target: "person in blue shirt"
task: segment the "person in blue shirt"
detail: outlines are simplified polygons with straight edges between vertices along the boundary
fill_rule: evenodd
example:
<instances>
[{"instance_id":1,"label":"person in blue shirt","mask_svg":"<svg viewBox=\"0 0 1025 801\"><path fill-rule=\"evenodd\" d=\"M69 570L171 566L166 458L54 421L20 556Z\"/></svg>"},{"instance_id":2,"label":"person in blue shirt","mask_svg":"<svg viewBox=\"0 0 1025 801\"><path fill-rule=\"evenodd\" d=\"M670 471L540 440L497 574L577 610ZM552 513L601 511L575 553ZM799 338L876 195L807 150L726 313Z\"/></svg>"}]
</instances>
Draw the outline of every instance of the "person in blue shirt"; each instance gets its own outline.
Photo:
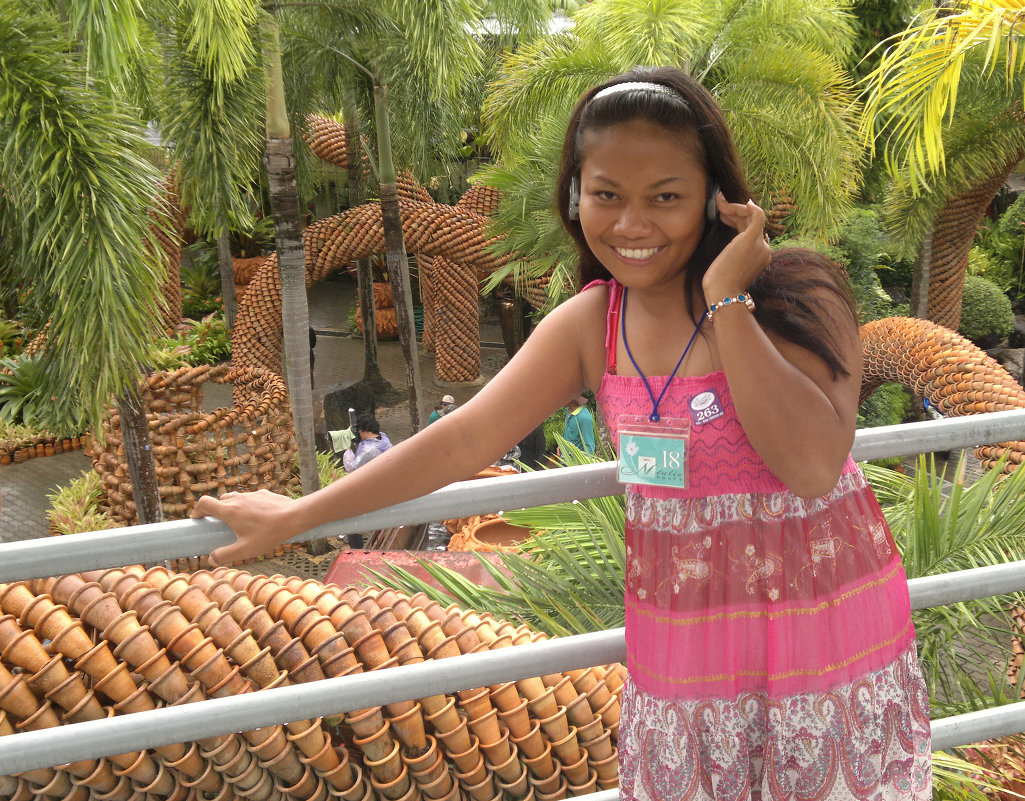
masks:
<instances>
[{"instance_id":1,"label":"person in blue shirt","mask_svg":"<svg viewBox=\"0 0 1025 801\"><path fill-rule=\"evenodd\" d=\"M596 448L593 417L587 406L587 399L583 396L578 396L570 401L566 412L563 433L563 439L585 452L593 454Z\"/></svg>"},{"instance_id":2,"label":"person in blue shirt","mask_svg":"<svg viewBox=\"0 0 1025 801\"><path fill-rule=\"evenodd\" d=\"M449 394L445 394L441 399L440 403L436 405L428 419L427 425L429 425L457 408L454 397Z\"/></svg>"}]
</instances>

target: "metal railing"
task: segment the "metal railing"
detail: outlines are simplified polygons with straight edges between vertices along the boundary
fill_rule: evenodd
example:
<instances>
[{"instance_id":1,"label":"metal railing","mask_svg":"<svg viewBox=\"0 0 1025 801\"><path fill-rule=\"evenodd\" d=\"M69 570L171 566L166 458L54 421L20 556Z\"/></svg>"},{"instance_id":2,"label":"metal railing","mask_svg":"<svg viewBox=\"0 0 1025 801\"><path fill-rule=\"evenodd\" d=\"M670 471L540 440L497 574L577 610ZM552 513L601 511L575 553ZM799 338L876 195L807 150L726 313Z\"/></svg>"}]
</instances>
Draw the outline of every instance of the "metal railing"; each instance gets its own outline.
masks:
<instances>
[{"instance_id":1,"label":"metal railing","mask_svg":"<svg viewBox=\"0 0 1025 801\"><path fill-rule=\"evenodd\" d=\"M420 697L625 659L622 628L364 674L290 686L176 707L0 737L0 775L195 739L197 730L212 736ZM233 537L223 524L205 520L174 522L19 543L0 545L0 582L194 555L231 542ZM411 523L620 493L612 462L452 485L425 497L303 533L304 540ZM853 454L860 460L966 447L977 443L1025 440L1025 410L857 431ZM1025 561L913 580L908 585L915 609L1025 589ZM931 725L935 750L1025 731L1025 701L937 721ZM591 801L609 801L619 796L614 790L585 797Z\"/></svg>"}]
</instances>

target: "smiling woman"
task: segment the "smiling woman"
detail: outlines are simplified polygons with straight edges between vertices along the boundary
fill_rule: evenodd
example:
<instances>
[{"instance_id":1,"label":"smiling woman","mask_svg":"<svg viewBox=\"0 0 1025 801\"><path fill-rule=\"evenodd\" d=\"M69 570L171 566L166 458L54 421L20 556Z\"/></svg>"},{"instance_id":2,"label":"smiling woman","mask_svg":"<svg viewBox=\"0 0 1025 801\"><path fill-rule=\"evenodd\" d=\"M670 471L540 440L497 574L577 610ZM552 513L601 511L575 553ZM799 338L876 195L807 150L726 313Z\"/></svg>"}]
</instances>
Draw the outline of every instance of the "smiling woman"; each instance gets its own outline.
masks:
<instances>
[{"instance_id":1,"label":"smiling woman","mask_svg":"<svg viewBox=\"0 0 1025 801\"><path fill-rule=\"evenodd\" d=\"M238 533L239 543L214 552L212 561L244 557L343 514L354 516L424 494L491 464L553 411L590 388L620 453L620 475L626 478L626 631L630 676L624 688L620 735L621 794L624 799L782 798L794 795L852 801L872 786L878 798L922 801L930 795L928 701L918 668L904 571L877 503L849 454L854 434L860 378L860 345L850 294L838 267L813 251L771 251L764 237L765 213L753 203L720 108L703 87L676 69L631 72L583 94L566 131L557 194L562 222L578 244L583 290L545 317L505 368L467 403L326 489L291 502L263 491L221 500L202 498L194 513L220 516ZM712 326L707 309L718 306Z\"/></svg>"}]
</instances>

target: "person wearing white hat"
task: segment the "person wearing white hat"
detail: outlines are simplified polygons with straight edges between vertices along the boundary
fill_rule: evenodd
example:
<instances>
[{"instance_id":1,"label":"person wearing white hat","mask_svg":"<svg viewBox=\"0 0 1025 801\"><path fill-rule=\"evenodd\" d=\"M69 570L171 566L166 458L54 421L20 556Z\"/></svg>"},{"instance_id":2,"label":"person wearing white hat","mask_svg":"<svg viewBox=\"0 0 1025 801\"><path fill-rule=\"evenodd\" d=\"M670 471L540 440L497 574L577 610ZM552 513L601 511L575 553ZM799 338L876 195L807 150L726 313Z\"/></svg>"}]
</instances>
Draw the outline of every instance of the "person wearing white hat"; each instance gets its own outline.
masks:
<instances>
[{"instance_id":1,"label":"person wearing white hat","mask_svg":"<svg viewBox=\"0 0 1025 801\"><path fill-rule=\"evenodd\" d=\"M429 425L452 411L457 407L454 397L450 394L445 394L429 416L427 424Z\"/></svg>"}]
</instances>

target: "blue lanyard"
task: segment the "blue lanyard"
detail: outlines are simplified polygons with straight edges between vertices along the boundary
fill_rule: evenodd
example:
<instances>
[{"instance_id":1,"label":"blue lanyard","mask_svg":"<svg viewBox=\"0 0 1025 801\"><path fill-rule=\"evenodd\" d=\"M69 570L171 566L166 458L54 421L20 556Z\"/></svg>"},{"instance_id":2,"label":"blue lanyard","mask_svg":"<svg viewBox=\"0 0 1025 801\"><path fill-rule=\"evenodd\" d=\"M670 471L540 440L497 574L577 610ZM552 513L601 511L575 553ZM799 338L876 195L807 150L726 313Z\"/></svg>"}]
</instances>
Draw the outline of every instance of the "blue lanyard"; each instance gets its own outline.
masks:
<instances>
[{"instance_id":1,"label":"blue lanyard","mask_svg":"<svg viewBox=\"0 0 1025 801\"><path fill-rule=\"evenodd\" d=\"M672 381L687 355L703 323L707 317L707 312L703 312L702 316L697 325L680 358L666 382L657 400L649 383L635 359L631 351L627 340L626 323L626 312L627 290L624 286L623 292L621 322L623 337L624 347L631 361L642 381L653 403L653 409L649 417L650 422L659 422L660 418L658 408Z\"/></svg>"}]
</instances>

